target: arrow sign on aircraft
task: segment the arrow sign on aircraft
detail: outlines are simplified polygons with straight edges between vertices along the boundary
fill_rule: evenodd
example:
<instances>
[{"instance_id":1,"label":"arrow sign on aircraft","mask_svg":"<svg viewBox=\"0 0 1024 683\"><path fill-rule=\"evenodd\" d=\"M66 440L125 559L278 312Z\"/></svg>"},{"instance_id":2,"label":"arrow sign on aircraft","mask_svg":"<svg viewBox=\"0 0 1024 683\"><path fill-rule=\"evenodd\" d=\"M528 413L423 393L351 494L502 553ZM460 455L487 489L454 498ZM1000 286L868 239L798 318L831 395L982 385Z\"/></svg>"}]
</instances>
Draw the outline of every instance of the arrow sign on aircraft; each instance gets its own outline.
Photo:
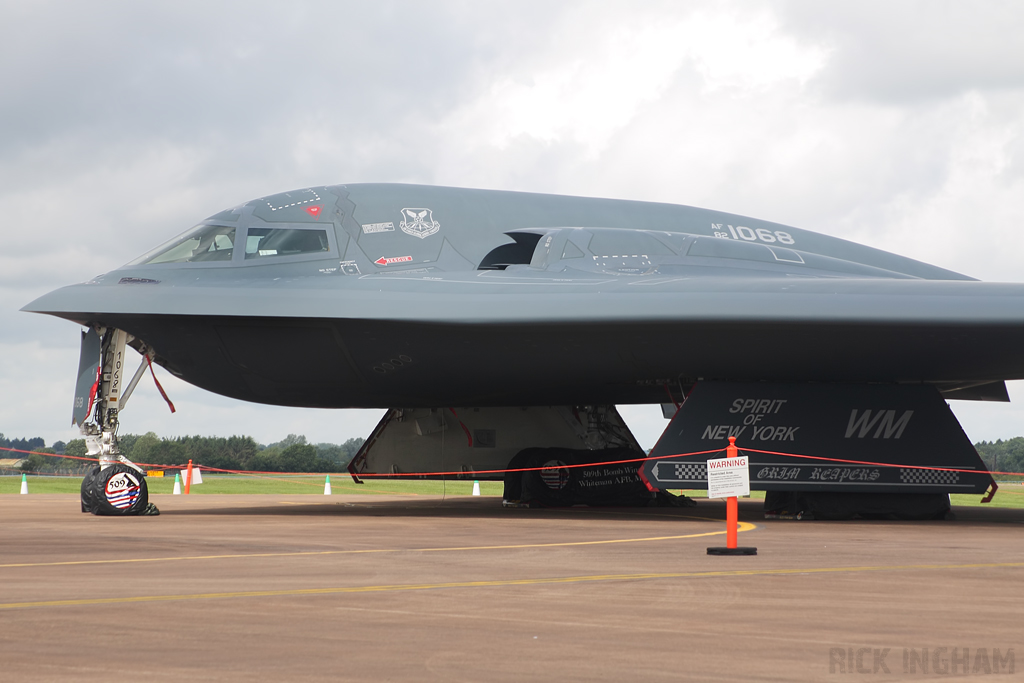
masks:
<instances>
[{"instance_id":1,"label":"arrow sign on aircraft","mask_svg":"<svg viewBox=\"0 0 1024 683\"><path fill-rule=\"evenodd\" d=\"M389 265L395 263L399 263L412 261L412 256L402 256L400 257L382 257L373 262L379 265Z\"/></svg>"}]
</instances>

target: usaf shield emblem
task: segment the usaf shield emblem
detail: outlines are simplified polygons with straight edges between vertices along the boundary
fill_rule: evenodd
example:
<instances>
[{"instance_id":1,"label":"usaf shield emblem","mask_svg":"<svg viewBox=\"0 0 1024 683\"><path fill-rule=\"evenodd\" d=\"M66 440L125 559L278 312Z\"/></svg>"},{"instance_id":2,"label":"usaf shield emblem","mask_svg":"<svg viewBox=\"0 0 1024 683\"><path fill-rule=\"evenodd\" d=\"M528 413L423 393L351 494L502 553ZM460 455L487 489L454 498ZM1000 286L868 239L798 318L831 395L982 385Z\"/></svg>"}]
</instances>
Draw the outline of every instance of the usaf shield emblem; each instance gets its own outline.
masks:
<instances>
[{"instance_id":1,"label":"usaf shield emblem","mask_svg":"<svg viewBox=\"0 0 1024 683\"><path fill-rule=\"evenodd\" d=\"M431 210L426 208L403 208L402 213L403 219L400 224L401 230L408 234L423 239L438 232L440 227L439 222L433 220Z\"/></svg>"}]
</instances>

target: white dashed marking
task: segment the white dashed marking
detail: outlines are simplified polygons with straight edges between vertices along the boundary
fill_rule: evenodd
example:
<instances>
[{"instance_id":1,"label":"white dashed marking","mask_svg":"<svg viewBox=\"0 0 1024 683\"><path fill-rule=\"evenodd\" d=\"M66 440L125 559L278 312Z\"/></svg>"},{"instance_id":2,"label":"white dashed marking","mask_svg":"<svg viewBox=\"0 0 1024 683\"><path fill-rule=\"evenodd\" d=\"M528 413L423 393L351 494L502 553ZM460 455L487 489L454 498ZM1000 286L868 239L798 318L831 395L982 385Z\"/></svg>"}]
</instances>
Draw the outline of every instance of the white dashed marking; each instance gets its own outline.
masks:
<instances>
[{"instance_id":1,"label":"white dashed marking","mask_svg":"<svg viewBox=\"0 0 1024 683\"><path fill-rule=\"evenodd\" d=\"M308 189L303 191L312 193L313 198L276 207L272 205L268 200L266 202L269 208L274 211L320 201L320 196L312 189Z\"/></svg>"}]
</instances>

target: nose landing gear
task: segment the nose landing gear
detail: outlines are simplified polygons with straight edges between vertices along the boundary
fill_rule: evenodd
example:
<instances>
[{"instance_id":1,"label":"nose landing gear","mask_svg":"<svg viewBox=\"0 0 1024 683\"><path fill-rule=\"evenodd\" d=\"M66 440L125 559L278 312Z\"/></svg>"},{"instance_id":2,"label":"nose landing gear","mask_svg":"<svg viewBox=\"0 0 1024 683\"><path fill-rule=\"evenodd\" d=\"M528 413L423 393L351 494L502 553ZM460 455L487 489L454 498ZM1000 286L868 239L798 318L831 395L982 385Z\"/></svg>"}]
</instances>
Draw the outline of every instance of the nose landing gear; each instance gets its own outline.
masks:
<instances>
[{"instance_id":1,"label":"nose landing gear","mask_svg":"<svg viewBox=\"0 0 1024 683\"><path fill-rule=\"evenodd\" d=\"M73 418L85 438L88 454L100 462L84 476L81 488L81 512L112 516L158 515L159 511L149 500L145 472L120 453L117 435L119 411L123 408L146 368L152 352L144 346L140 346L143 362L125 389L124 383L126 346L132 340L124 330L98 327L90 329L83 336Z\"/></svg>"}]
</instances>

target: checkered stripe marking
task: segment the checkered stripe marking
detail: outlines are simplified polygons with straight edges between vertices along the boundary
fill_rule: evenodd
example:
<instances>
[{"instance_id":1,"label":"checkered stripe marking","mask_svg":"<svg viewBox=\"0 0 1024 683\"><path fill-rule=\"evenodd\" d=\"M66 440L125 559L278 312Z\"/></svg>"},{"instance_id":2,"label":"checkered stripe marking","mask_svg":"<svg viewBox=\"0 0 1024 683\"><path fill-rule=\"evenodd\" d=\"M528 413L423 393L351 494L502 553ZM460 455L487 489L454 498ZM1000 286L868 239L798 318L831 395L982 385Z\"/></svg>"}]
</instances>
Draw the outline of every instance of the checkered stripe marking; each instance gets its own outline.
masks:
<instances>
[{"instance_id":1,"label":"checkered stripe marking","mask_svg":"<svg viewBox=\"0 0 1024 683\"><path fill-rule=\"evenodd\" d=\"M700 463L674 463L674 479L684 481L696 481L694 480L706 481L707 477L707 468L706 464Z\"/></svg>"},{"instance_id":2,"label":"checkered stripe marking","mask_svg":"<svg viewBox=\"0 0 1024 683\"><path fill-rule=\"evenodd\" d=\"M900 468L900 478L902 483L915 484L935 485L940 484L956 484L959 480L959 472L921 469L906 469Z\"/></svg>"}]
</instances>

